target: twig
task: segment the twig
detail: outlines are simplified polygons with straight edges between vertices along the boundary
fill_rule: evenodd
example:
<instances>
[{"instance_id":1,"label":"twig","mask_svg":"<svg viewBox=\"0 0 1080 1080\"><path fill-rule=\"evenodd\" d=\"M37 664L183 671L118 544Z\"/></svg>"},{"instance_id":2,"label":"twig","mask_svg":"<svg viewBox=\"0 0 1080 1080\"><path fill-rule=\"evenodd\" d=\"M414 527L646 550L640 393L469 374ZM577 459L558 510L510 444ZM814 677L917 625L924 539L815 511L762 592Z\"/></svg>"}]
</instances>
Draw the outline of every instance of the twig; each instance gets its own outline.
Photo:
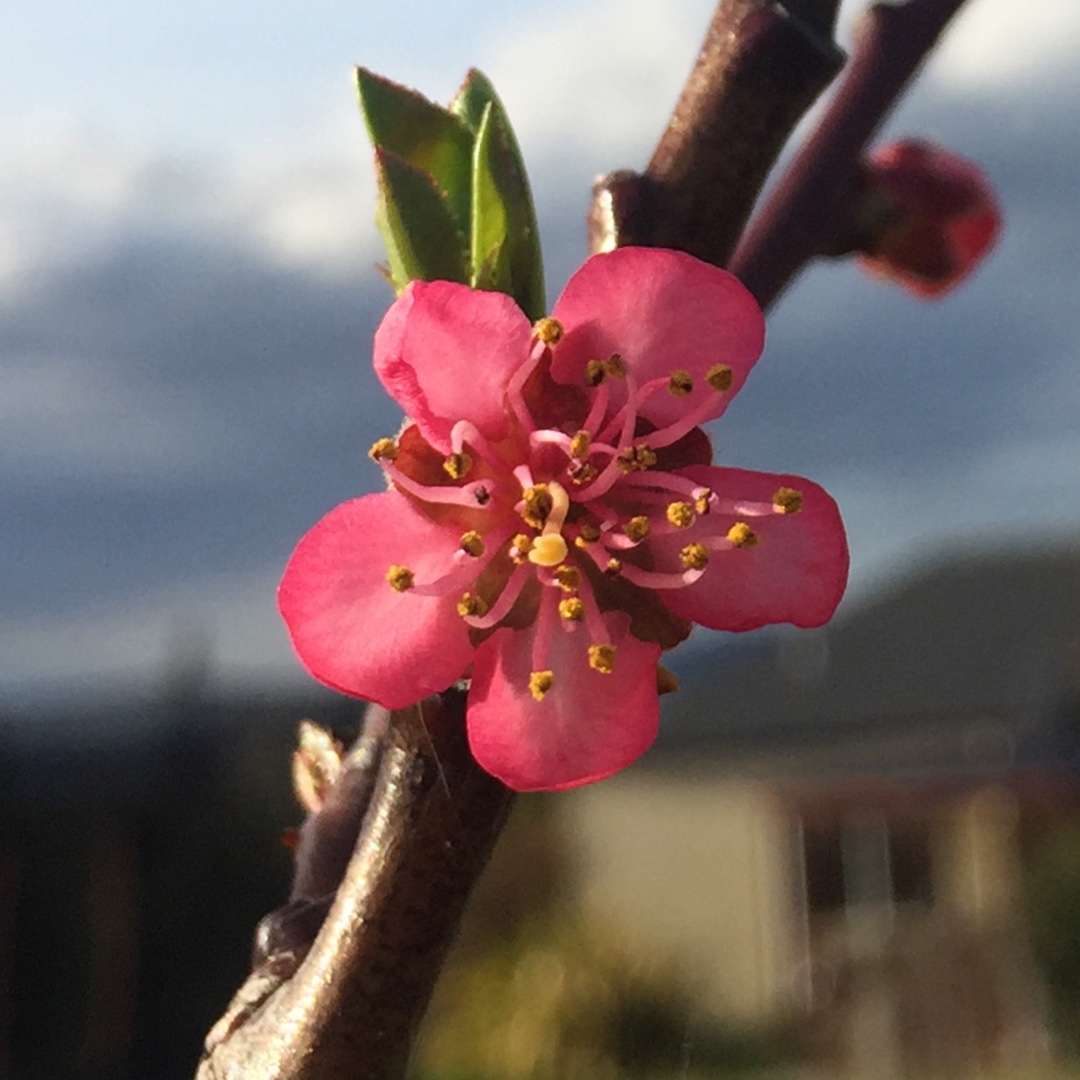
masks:
<instances>
[{"instance_id":1,"label":"twig","mask_svg":"<svg viewBox=\"0 0 1080 1080\"><path fill-rule=\"evenodd\" d=\"M814 256L845 254L856 245L855 199L859 157L964 0L907 0L899 5L876 3L865 13L857 35L853 58L836 89L822 119L749 226L729 266L766 309Z\"/></svg>"},{"instance_id":2,"label":"twig","mask_svg":"<svg viewBox=\"0 0 1080 1080\"><path fill-rule=\"evenodd\" d=\"M471 888L487 860L511 804L512 792L475 765L465 738L464 693L453 691L415 707L393 713L371 806L336 897L312 947L295 972L264 993L261 1002L209 1049L197 1073L198 1080L397 1080L404 1076L411 1045Z\"/></svg>"},{"instance_id":3,"label":"twig","mask_svg":"<svg viewBox=\"0 0 1080 1080\"><path fill-rule=\"evenodd\" d=\"M632 243L681 249L720 266L726 263L771 167L797 121L842 65L843 55L830 38L838 0L724 0L718 6L695 65L671 119L643 176L622 170L598 182L590 215L590 242L594 252Z\"/></svg>"}]
</instances>

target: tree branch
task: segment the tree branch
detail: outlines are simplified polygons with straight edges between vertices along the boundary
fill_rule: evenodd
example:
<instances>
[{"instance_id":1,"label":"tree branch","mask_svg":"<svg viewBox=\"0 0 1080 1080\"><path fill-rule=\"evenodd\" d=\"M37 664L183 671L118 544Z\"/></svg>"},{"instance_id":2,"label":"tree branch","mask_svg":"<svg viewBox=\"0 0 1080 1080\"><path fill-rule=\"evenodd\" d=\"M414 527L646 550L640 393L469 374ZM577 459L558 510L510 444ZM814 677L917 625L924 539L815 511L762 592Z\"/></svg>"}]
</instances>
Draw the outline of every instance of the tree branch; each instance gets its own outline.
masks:
<instances>
[{"instance_id":1,"label":"tree branch","mask_svg":"<svg viewBox=\"0 0 1080 1080\"><path fill-rule=\"evenodd\" d=\"M861 154L964 0L907 0L899 5L876 3L865 14L856 37L855 53L821 120L747 230L729 266L767 309L796 275L813 257L848 253L857 243L857 224L854 217Z\"/></svg>"},{"instance_id":2,"label":"tree branch","mask_svg":"<svg viewBox=\"0 0 1080 1080\"><path fill-rule=\"evenodd\" d=\"M253 980L275 980L273 971L254 972L246 989L259 1000L232 1025L217 1026L198 1070L197 1080L398 1080L404 1075L411 1045L472 886L485 864L511 805L512 792L478 767L469 750L465 733L463 692L452 691L391 715L387 739L369 809L343 880L313 945L297 968L275 985L250 985Z\"/></svg>"},{"instance_id":3,"label":"tree branch","mask_svg":"<svg viewBox=\"0 0 1080 1080\"><path fill-rule=\"evenodd\" d=\"M722 0L717 8L700 53L672 117L643 176L619 170L597 184L590 219L590 243L594 252L631 244L677 248L719 265L725 265L772 165L798 120L843 64L843 54L830 39L838 0Z\"/></svg>"}]
</instances>

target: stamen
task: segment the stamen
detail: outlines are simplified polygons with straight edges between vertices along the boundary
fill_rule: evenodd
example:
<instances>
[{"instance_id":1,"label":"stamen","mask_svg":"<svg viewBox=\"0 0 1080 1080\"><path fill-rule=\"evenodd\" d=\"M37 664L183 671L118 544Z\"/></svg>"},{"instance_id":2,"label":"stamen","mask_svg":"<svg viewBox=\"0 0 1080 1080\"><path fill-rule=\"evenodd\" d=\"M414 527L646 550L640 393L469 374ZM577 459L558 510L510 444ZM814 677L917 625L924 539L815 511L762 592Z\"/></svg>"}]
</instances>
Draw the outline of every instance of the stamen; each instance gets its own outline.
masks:
<instances>
[{"instance_id":1,"label":"stamen","mask_svg":"<svg viewBox=\"0 0 1080 1080\"><path fill-rule=\"evenodd\" d=\"M603 362L598 360L587 360L584 379L586 385L592 387L597 387L605 380L605 371Z\"/></svg>"},{"instance_id":2,"label":"stamen","mask_svg":"<svg viewBox=\"0 0 1080 1080\"><path fill-rule=\"evenodd\" d=\"M443 462L443 469L453 480L458 480L468 473L472 466L472 458L465 452L455 452L447 456Z\"/></svg>"},{"instance_id":3,"label":"stamen","mask_svg":"<svg viewBox=\"0 0 1080 1080\"><path fill-rule=\"evenodd\" d=\"M460 541L460 549L468 555L474 558L481 556L485 551L483 540L480 534L474 530L469 530L462 535Z\"/></svg>"},{"instance_id":4,"label":"stamen","mask_svg":"<svg viewBox=\"0 0 1080 1080\"><path fill-rule=\"evenodd\" d=\"M617 576L621 574L624 568L622 561L612 556L607 562L602 571L609 576Z\"/></svg>"},{"instance_id":5,"label":"stamen","mask_svg":"<svg viewBox=\"0 0 1080 1080\"><path fill-rule=\"evenodd\" d=\"M446 485L430 485L421 483L412 479L395 466L384 461L380 462L386 474L396 488L413 495L422 501L434 504L452 504L473 508L486 506L491 500L490 492L482 483L476 482L460 486Z\"/></svg>"},{"instance_id":6,"label":"stamen","mask_svg":"<svg viewBox=\"0 0 1080 1080\"><path fill-rule=\"evenodd\" d=\"M465 592L461 597L457 604L457 611L463 618L468 617L476 617L485 615L488 611L488 604L481 598L471 593Z\"/></svg>"},{"instance_id":7,"label":"stamen","mask_svg":"<svg viewBox=\"0 0 1080 1080\"><path fill-rule=\"evenodd\" d=\"M597 432L607 412L607 408L610 400L610 388L608 383L602 382L596 389L587 417L582 425L583 429L592 432Z\"/></svg>"},{"instance_id":8,"label":"stamen","mask_svg":"<svg viewBox=\"0 0 1080 1080\"><path fill-rule=\"evenodd\" d=\"M582 459L588 456L591 448L591 436L587 430L580 430L570 440L569 447L571 455L576 458Z\"/></svg>"},{"instance_id":9,"label":"stamen","mask_svg":"<svg viewBox=\"0 0 1080 1080\"><path fill-rule=\"evenodd\" d=\"M680 572L668 573L650 571L628 564L622 567L622 576L632 583L647 589L665 589L682 588L693 584L700 578L703 571L694 569L686 569Z\"/></svg>"},{"instance_id":10,"label":"stamen","mask_svg":"<svg viewBox=\"0 0 1080 1080\"><path fill-rule=\"evenodd\" d=\"M398 454L398 447L396 441L390 438L380 438L373 443L368 452L369 457L376 462L389 461L394 461Z\"/></svg>"},{"instance_id":11,"label":"stamen","mask_svg":"<svg viewBox=\"0 0 1080 1080\"><path fill-rule=\"evenodd\" d=\"M697 514L704 515L710 512L712 502L715 496L711 489L707 488L700 488L693 492L694 504L694 508Z\"/></svg>"},{"instance_id":12,"label":"stamen","mask_svg":"<svg viewBox=\"0 0 1080 1080\"><path fill-rule=\"evenodd\" d=\"M536 529L543 529L554 506L554 500L547 484L538 484L527 488L523 492L523 500L524 506L521 512L521 516L526 523Z\"/></svg>"},{"instance_id":13,"label":"stamen","mask_svg":"<svg viewBox=\"0 0 1080 1080\"><path fill-rule=\"evenodd\" d=\"M785 514L797 513L802 508L804 500L801 491L787 487L780 487L773 496L772 503L778 513Z\"/></svg>"},{"instance_id":14,"label":"stamen","mask_svg":"<svg viewBox=\"0 0 1080 1080\"><path fill-rule=\"evenodd\" d=\"M554 568L553 577L563 591L568 592L574 592L578 590L581 584L581 571L577 566L564 563Z\"/></svg>"},{"instance_id":15,"label":"stamen","mask_svg":"<svg viewBox=\"0 0 1080 1080\"><path fill-rule=\"evenodd\" d=\"M413 571L403 565L390 565L386 573L386 580L395 591L404 592L413 587L415 575Z\"/></svg>"},{"instance_id":16,"label":"stamen","mask_svg":"<svg viewBox=\"0 0 1080 1080\"><path fill-rule=\"evenodd\" d=\"M666 517L669 523L679 529L684 529L692 525L695 519L695 507L688 502L676 501L669 504L666 510Z\"/></svg>"},{"instance_id":17,"label":"stamen","mask_svg":"<svg viewBox=\"0 0 1080 1080\"><path fill-rule=\"evenodd\" d=\"M479 456L497 469L505 468L503 461L487 438L470 421L457 421L451 430L451 450L455 453L464 453L466 444Z\"/></svg>"},{"instance_id":18,"label":"stamen","mask_svg":"<svg viewBox=\"0 0 1080 1080\"><path fill-rule=\"evenodd\" d=\"M650 521L648 517L643 515L639 515L632 518L623 525L622 530L625 535L634 543L639 543L646 538L650 529Z\"/></svg>"},{"instance_id":19,"label":"stamen","mask_svg":"<svg viewBox=\"0 0 1080 1080\"><path fill-rule=\"evenodd\" d=\"M656 678L657 686L657 692L661 695L674 692L679 689L679 682L677 677L670 671L661 665L657 664Z\"/></svg>"},{"instance_id":20,"label":"stamen","mask_svg":"<svg viewBox=\"0 0 1080 1080\"><path fill-rule=\"evenodd\" d=\"M614 672L616 649L615 645L599 643L590 645L588 649L588 660L590 667L603 674L610 674Z\"/></svg>"},{"instance_id":21,"label":"stamen","mask_svg":"<svg viewBox=\"0 0 1080 1080\"><path fill-rule=\"evenodd\" d=\"M600 539L601 531L599 527L594 524L587 522L583 522L578 524L578 536L575 542L578 546L595 543Z\"/></svg>"},{"instance_id":22,"label":"stamen","mask_svg":"<svg viewBox=\"0 0 1080 1080\"><path fill-rule=\"evenodd\" d=\"M647 470L656 464L657 456L648 443L642 443L635 446L627 446L620 450L618 456L618 468L625 473Z\"/></svg>"},{"instance_id":23,"label":"stamen","mask_svg":"<svg viewBox=\"0 0 1080 1080\"><path fill-rule=\"evenodd\" d=\"M529 689L534 699L538 702L542 701L547 692L553 687L555 679L553 671L549 670L535 671L531 673L529 681Z\"/></svg>"},{"instance_id":24,"label":"stamen","mask_svg":"<svg viewBox=\"0 0 1080 1080\"><path fill-rule=\"evenodd\" d=\"M727 538L732 545L737 548L748 548L757 545L759 538L745 522L739 522L732 526L727 534Z\"/></svg>"},{"instance_id":25,"label":"stamen","mask_svg":"<svg viewBox=\"0 0 1080 1080\"><path fill-rule=\"evenodd\" d=\"M537 430L537 426L524 399L523 388L539 363L548 353L548 347L543 341L538 340L526 360L515 372L507 384L506 397L512 411L525 431Z\"/></svg>"},{"instance_id":26,"label":"stamen","mask_svg":"<svg viewBox=\"0 0 1080 1080\"><path fill-rule=\"evenodd\" d=\"M519 566L514 570L499 596L491 605L486 614L467 617L466 621L472 626L479 629L486 629L496 625L508 614L520 595L526 583L535 575L529 567Z\"/></svg>"},{"instance_id":27,"label":"stamen","mask_svg":"<svg viewBox=\"0 0 1080 1080\"><path fill-rule=\"evenodd\" d=\"M568 476L572 483L579 486L591 482L598 474L598 469L591 462L585 461L579 461L573 463L568 467L567 472Z\"/></svg>"},{"instance_id":28,"label":"stamen","mask_svg":"<svg viewBox=\"0 0 1080 1080\"><path fill-rule=\"evenodd\" d=\"M718 364L711 367L706 374L706 380L713 389L718 392L724 392L729 391L733 383L733 372L730 366L722 364Z\"/></svg>"},{"instance_id":29,"label":"stamen","mask_svg":"<svg viewBox=\"0 0 1080 1080\"><path fill-rule=\"evenodd\" d=\"M558 608L559 614L562 619L566 621L580 622L584 620L585 616L585 606L582 600L577 597L571 597L559 601Z\"/></svg>"},{"instance_id":30,"label":"stamen","mask_svg":"<svg viewBox=\"0 0 1080 1080\"><path fill-rule=\"evenodd\" d=\"M534 334L538 340L549 346L557 345L563 336L564 331L560 322L554 318L546 317L538 320L533 327Z\"/></svg>"},{"instance_id":31,"label":"stamen","mask_svg":"<svg viewBox=\"0 0 1080 1080\"><path fill-rule=\"evenodd\" d=\"M606 361L603 361L603 369L606 376L616 379L624 379L627 374L627 366L625 361L621 355L617 353L613 353Z\"/></svg>"},{"instance_id":32,"label":"stamen","mask_svg":"<svg viewBox=\"0 0 1080 1080\"><path fill-rule=\"evenodd\" d=\"M668 393L676 397L684 397L690 394L693 389L693 380L690 373L682 369L678 369L672 372L668 385Z\"/></svg>"},{"instance_id":33,"label":"stamen","mask_svg":"<svg viewBox=\"0 0 1080 1080\"><path fill-rule=\"evenodd\" d=\"M513 538L509 552L511 558L514 562L519 564L525 561L527 555L533 546L533 538L525 534L517 534Z\"/></svg>"},{"instance_id":34,"label":"stamen","mask_svg":"<svg viewBox=\"0 0 1080 1080\"><path fill-rule=\"evenodd\" d=\"M709 560L709 553L704 544L696 542L687 545L680 552L680 562L684 569L702 571L707 567Z\"/></svg>"}]
</instances>

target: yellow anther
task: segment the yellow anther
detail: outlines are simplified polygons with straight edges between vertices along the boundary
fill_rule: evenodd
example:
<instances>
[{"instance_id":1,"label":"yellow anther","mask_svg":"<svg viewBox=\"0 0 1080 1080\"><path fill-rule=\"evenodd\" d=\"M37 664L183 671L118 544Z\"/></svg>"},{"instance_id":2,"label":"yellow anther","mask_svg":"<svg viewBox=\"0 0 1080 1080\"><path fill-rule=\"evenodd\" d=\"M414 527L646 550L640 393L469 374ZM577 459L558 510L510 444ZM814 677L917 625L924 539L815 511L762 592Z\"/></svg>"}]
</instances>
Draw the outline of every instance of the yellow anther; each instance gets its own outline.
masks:
<instances>
[{"instance_id":1,"label":"yellow anther","mask_svg":"<svg viewBox=\"0 0 1080 1080\"><path fill-rule=\"evenodd\" d=\"M670 671L661 665L657 663L656 680L658 694L663 695L663 694L675 692L679 689L679 682L677 677Z\"/></svg>"},{"instance_id":2,"label":"yellow anther","mask_svg":"<svg viewBox=\"0 0 1080 1080\"><path fill-rule=\"evenodd\" d=\"M524 507L521 514L525 522L535 528L540 529L544 527L552 510L554 503L553 497L546 484L539 484L524 489L523 494Z\"/></svg>"},{"instance_id":3,"label":"yellow anther","mask_svg":"<svg viewBox=\"0 0 1080 1080\"><path fill-rule=\"evenodd\" d=\"M399 565L391 565L386 572L386 580L395 591L404 592L413 587L414 583L414 573L409 568Z\"/></svg>"},{"instance_id":4,"label":"yellow anther","mask_svg":"<svg viewBox=\"0 0 1080 1080\"><path fill-rule=\"evenodd\" d=\"M478 557L483 554L485 550L483 540L480 534L474 530L470 530L462 534L460 541L460 549L471 557Z\"/></svg>"},{"instance_id":5,"label":"yellow anther","mask_svg":"<svg viewBox=\"0 0 1080 1080\"><path fill-rule=\"evenodd\" d=\"M561 323L554 318L546 317L537 321L532 328L537 339L550 346L556 345L561 339L564 332Z\"/></svg>"},{"instance_id":6,"label":"yellow anther","mask_svg":"<svg viewBox=\"0 0 1080 1080\"><path fill-rule=\"evenodd\" d=\"M579 486L587 483L594 479L598 474L598 470L590 461L575 461L569 466L568 471L571 480L574 484Z\"/></svg>"},{"instance_id":7,"label":"yellow anther","mask_svg":"<svg viewBox=\"0 0 1080 1080\"><path fill-rule=\"evenodd\" d=\"M572 437L570 444L570 451L572 456L576 458L584 458L589 454L591 447L591 437L588 431L580 430Z\"/></svg>"},{"instance_id":8,"label":"yellow anther","mask_svg":"<svg viewBox=\"0 0 1080 1080\"><path fill-rule=\"evenodd\" d=\"M594 543L600 539L601 531L599 527L589 522L583 522L578 525L579 534L578 539L582 544L589 544Z\"/></svg>"},{"instance_id":9,"label":"yellow anther","mask_svg":"<svg viewBox=\"0 0 1080 1080\"><path fill-rule=\"evenodd\" d=\"M711 500L714 494L711 490L706 488L699 491L694 498L694 509L697 514L702 515L709 513L711 509Z\"/></svg>"},{"instance_id":10,"label":"yellow anther","mask_svg":"<svg viewBox=\"0 0 1080 1080\"><path fill-rule=\"evenodd\" d=\"M709 560L709 552L703 544L695 542L684 547L680 552L680 562L685 570L703 570L707 567Z\"/></svg>"},{"instance_id":11,"label":"yellow anther","mask_svg":"<svg viewBox=\"0 0 1080 1080\"><path fill-rule=\"evenodd\" d=\"M786 514L795 513L802 509L804 501L802 493L798 490L787 487L780 487L773 496L772 501L774 507L779 513Z\"/></svg>"},{"instance_id":12,"label":"yellow anther","mask_svg":"<svg viewBox=\"0 0 1080 1080\"><path fill-rule=\"evenodd\" d=\"M583 601L579 598L575 597L571 597L559 601L558 608L559 614L561 618L567 621L583 621L585 616L585 607Z\"/></svg>"},{"instance_id":13,"label":"yellow anther","mask_svg":"<svg viewBox=\"0 0 1080 1080\"><path fill-rule=\"evenodd\" d=\"M537 566L551 567L556 566L564 561L569 551L566 541L560 533L549 533L537 537L527 555L528 560Z\"/></svg>"},{"instance_id":14,"label":"yellow anther","mask_svg":"<svg viewBox=\"0 0 1080 1080\"><path fill-rule=\"evenodd\" d=\"M467 592L462 595L457 604L457 612L461 617L482 616L488 611L488 605L483 599Z\"/></svg>"},{"instance_id":15,"label":"yellow anther","mask_svg":"<svg viewBox=\"0 0 1080 1080\"><path fill-rule=\"evenodd\" d=\"M724 392L731 388L733 381L733 373L730 366L722 364L718 364L711 367L706 374L706 379L711 387L718 392Z\"/></svg>"},{"instance_id":16,"label":"yellow anther","mask_svg":"<svg viewBox=\"0 0 1080 1080\"><path fill-rule=\"evenodd\" d=\"M554 684L554 673L550 670L536 671L530 674L529 687L530 692L536 701L542 701L547 692L551 689Z\"/></svg>"},{"instance_id":17,"label":"yellow anther","mask_svg":"<svg viewBox=\"0 0 1080 1080\"><path fill-rule=\"evenodd\" d=\"M593 644L588 647L588 660L590 667L603 674L610 674L614 671L616 649L614 645L608 644Z\"/></svg>"},{"instance_id":18,"label":"yellow anther","mask_svg":"<svg viewBox=\"0 0 1080 1080\"><path fill-rule=\"evenodd\" d=\"M368 452L370 458L376 462L384 460L389 461L394 461L398 454L398 447L396 441L390 438L380 438L373 443Z\"/></svg>"},{"instance_id":19,"label":"yellow anther","mask_svg":"<svg viewBox=\"0 0 1080 1080\"><path fill-rule=\"evenodd\" d=\"M622 562L618 559L613 557L609 559L604 568L604 573L610 576L616 576L620 574L622 569Z\"/></svg>"},{"instance_id":20,"label":"yellow anther","mask_svg":"<svg viewBox=\"0 0 1080 1080\"><path fill-rule=\"evenodd\" d=\"M645 539L649 532L650 528L650 522L647 516L639 515L628 520L622 527L622 531L632 542L637 543Z\"/></svg>"},{"instance_id":21,"label":"yellow anther","mask_svg":"<svg viewBox=\"0 0 1080 1080\"><path fill-rule=\"evenodd\" d=\"M581 579L581 571L577 566L565 563L556 567L552 575L563 591L574 592L580 587Z\"/></svg>"},{"instance_id":22,"label":"yellow anther","mask_svg":"<svg viewBox=\"0 0 1080 1080\"><path fill-rule=\"evenodd\" d=\"M628 473L634 471L645 471L656 464L657 458L655 453L647 443L642 443L635 446L624 447L618 453L618 466L621 471Z\"/></svg>"},{"instance_id":23,"label":"yellow anther","mask_svg":"<svg viewBox=\"0 0 1080 1080\"><path fill-rule=\"evenodd\" d=\"M621 355L613 353L608 359L603 362L604 373L609 377L617 379L624 379L627 373L627 367L625 362Z\"/></svg>"},{"instance_id":24,"label":"yellow anther","mask_svg":"<svg viewBox=\"0 0 1080 1080\"><path fill-rule=\"evenodd\" d=\"M585 372L585 384L592 387L598 386L605 379L605 370L603 362L594 359L587 362Z\"/></svg>"},{"instance_id":25,"label":"yellow anther","mask_svg":"<svg viewBox=\"0 0 1080 1080\"><path fill-rule=\"evenodd\" d=\"M511 540L510 555L514 562L519 563L524 562L527 555L532 548L534 539L526 534L518 534Z\"/></svg>"},{"instance_id":26,"label":"yellow anther","mask_svg":"<svg viewBox=\"0 0 1080 1080\"><path fill-rule=\"evenodd\" d=\"M755 546L758 542L758 537L745 522L739 522L732 526L727 534L727 538L732 545L737 548L747 548Z\"/></svg>"},{"instance_id":27,"label":"yellow anther","mask_svg":"<svg viewBox=\"0 0 1080 1080\"><path fill-rule=\"evenodd\" d=\"M692 504L682 501L674 501L667 506L666 517L669 523L675 527L681 529L689 527L695 521L695 509Z\"/></svg>"},{"instance_id":28,"label":"yellow anther","mask_svg":"<svg viewBox=\"0 0 1080 1080\"><path fill-rule=\"evenodd\" d=\"M668 393L676 397L683 397L689 395L693 389L693 379L689 372L679 369L672 372L669 382L668 389Z\"/></svg>"},{"instance_id":29,"label":"yellow anther","mask_svg":"<svg viewBox=\"0 0 1080 1080\"><path fill-rule=\"evenodd\" d=\"M452 453L443 460L443 469L452 479L456 480L460 479L469 472L472 465L472 458L466 453Z\"/></svg>"}]
</instances>

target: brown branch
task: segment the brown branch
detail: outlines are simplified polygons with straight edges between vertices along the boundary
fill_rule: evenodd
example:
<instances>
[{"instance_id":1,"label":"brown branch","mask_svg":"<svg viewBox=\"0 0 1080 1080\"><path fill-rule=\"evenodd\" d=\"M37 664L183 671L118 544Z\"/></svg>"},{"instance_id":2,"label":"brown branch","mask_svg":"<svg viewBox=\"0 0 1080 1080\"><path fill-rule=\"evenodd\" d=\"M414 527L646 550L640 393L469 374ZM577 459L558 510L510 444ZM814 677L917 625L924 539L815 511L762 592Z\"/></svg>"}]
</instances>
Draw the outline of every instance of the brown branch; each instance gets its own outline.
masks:
<instances>
[{"instance_id":1,"label":"brown branch","mask_svg":"<svg viewBox=\"0 0 1080 1080\"><path fill-rule=\"evenodd\" d=\"M747 230L729 266L767 309L801 269L814 257L847 253L855 247L857 226L854 217L859 161L862 153L964 0L907 0L899 5L876 3L865 14L857 34L854 55L821 120Z\"/></svg>"},{"instance_id":2,"label":"brown branch","mask_svg":"<svg viewBox=\"0 0 1080 1080\"><path fill-rule=\"evenodd\" d=\"M719 265L725 265L767 176L795 124L843 64L843 54L830 39L838 0L722 0L716 11L700 53L672 117L643 176L622 170L598 182L590 215L590 242L593 251L631 244L677 248Z\"/></svg>"},{"instance_id":3,"label":"brown branch","mask_svg":"<svg viewBox=\"0 0 1080 1080\"><path fill-rule=\"evenodd\" d=\"M376 786L354 851L333 903L313 945L295 972L274 985L275 974L263 972L263 984L246 988L256 1001L229 1031L221 1027L199 1068L197 1080L399 1080L404 1074L411 1045L472 886L488 858L513 799L510 790L481 770L472 758L465 735L464 693L453 691L392 714Z\"/></svg>"}]
</instances>

